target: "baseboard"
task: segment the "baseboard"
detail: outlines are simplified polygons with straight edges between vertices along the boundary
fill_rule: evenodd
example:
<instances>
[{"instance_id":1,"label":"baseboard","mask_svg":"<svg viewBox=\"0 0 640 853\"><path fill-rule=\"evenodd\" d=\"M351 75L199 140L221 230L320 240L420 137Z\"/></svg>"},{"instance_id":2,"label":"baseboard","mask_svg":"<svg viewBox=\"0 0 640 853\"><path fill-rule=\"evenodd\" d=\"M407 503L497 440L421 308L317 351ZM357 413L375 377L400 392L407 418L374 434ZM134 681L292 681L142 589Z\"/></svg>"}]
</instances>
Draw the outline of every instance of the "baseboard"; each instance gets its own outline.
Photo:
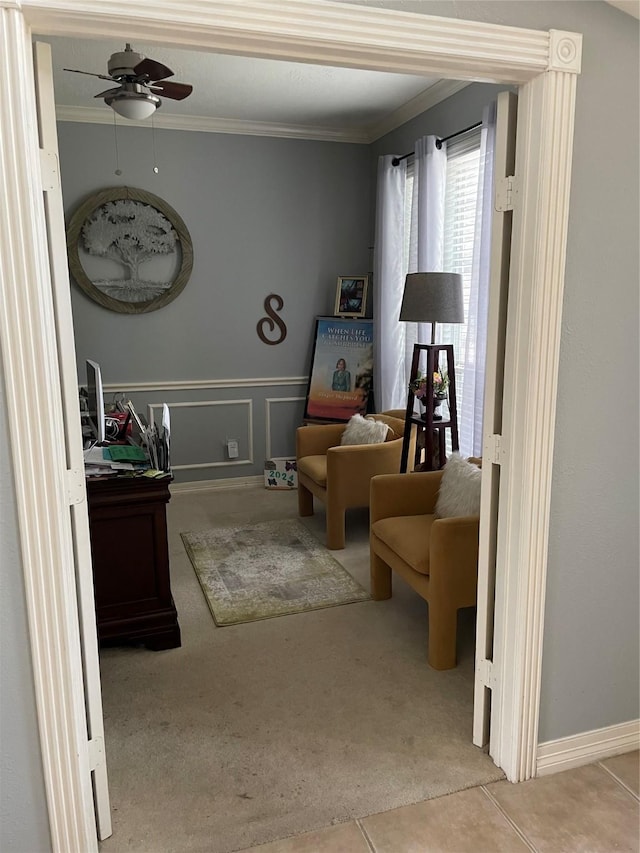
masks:
<instances>
[{"instance_id":1,"label":"baseboard","mask_svg":"<svg viewBox=\"0 0 640 853\"><path fill-rule=\"evenodd\" d=\"M556 773L640 748L640 719L611 726L560 739L539 744L537 752L537 775L541 776Z\"/></svg>"},{"instance_id":2,"label":"baseboard","mask_svg":"<svg viewBox=\"0 0 640 853\"><path fill-rule=\"evenodd\" d=\"M181 483L172 483L170 487L170 491L172 495L197 492L202 492L233 488L263 486L264 484L264 475L255 475L255 476L224 478L213 480L206 480Z\"/></svg>"}]
</instances>

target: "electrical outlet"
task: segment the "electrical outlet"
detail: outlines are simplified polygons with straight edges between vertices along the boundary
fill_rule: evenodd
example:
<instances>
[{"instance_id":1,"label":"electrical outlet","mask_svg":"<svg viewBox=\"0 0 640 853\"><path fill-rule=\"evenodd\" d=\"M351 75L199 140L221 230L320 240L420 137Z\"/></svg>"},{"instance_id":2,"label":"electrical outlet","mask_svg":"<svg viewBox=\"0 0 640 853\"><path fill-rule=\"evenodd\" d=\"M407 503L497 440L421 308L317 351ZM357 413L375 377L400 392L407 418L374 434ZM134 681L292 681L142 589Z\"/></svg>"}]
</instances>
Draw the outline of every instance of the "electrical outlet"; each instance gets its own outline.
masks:
<instances>
[{"instance_id":1,"label":"electrical outlet","mask_svg":"<svg viewBox=\"0 0 640 853\"><path fill-rule=\"evenodd\" d=\"M232 459L239 457L239 445L238 440L234 439L227 439L226 445L227 449L228 458Z\"/></svg>"}]
</instances>

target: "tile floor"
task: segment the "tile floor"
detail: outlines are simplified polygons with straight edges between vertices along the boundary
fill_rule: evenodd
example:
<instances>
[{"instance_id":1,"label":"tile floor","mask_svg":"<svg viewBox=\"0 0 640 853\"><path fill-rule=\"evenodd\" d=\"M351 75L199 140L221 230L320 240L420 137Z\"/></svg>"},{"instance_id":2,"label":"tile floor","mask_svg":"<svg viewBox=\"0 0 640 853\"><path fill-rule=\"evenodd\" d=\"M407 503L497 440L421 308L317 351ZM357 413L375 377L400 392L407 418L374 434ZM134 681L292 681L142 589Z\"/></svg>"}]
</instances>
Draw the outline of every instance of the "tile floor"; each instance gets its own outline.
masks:
<instances>
[{"instance_id":1,"label":"tile floor","mask_svg":"<svg viewBox=\"0 0 640 853\"><path fill-rule=\"evenodd\" d=\"M636 751L584 766L515 785L502 781L462 791L314 832L251 848L255 853L419 853L453 851L457 853L517 853L522 850L543 853L611 853L615 851L640 851L640 753Z\"/></svg>"}]
</instances>

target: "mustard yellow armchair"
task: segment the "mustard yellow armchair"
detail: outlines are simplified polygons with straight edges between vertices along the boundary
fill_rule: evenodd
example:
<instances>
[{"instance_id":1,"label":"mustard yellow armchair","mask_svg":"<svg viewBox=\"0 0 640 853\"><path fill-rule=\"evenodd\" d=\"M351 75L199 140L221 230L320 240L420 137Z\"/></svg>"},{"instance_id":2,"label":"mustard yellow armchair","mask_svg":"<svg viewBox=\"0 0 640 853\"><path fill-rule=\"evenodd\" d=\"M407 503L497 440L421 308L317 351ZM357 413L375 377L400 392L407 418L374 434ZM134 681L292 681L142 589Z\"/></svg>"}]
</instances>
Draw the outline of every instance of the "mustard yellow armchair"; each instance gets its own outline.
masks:
<instances>
[{"instance_id":1,"label":"mustard yellow armchair","mask_svg":"<svg viewBox=\"0 0 640 853\"><path fill-rule=\"evenodd\" d=\"M326 506L326 544L328 549L335 550L345 548L345 513L348 508L369 506L370 480L374 475L399 472L405 424L405 410L394 410L374 416L391 426L387 439L384 443L340 446L340 441L347 424L308 425L298 428L296 434L296 451L298 478L298 498L299 516L304 517L314 515L313 500L314 496ZM410 450L415 448L415 435L412 435L413 446Z\"/></svg>"},{"instance_id":2,"label":"mustard yellow armchair","mask_svg":"<svg viewBox=\"0 0 640 853\"><path fill-rule=\"evenodd\" d=\"M436 518L434 512L443 471L430 472L377 476L371 480L370 517L370 548L371 592L375 600L389 599L392 594L392 571L401 576L428 604L428 663L438 671L456 667L457 609L476 605L479 525L479 516Z\"/></svg>"}]
</instances>

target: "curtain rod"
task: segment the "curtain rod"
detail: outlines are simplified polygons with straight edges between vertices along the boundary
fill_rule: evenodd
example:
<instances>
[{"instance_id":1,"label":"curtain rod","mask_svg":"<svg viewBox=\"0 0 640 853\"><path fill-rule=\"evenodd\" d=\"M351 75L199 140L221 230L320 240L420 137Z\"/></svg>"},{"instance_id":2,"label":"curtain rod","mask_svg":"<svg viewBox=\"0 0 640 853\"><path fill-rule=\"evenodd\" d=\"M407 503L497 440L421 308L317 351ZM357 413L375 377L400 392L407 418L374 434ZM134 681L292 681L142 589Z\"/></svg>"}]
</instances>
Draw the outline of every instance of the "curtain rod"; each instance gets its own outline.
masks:
<instances>
[{"instance_id":1,"label":"curtain rod","mask_svg":"<svg viewBox=\"0 0 640 853\"><path fill-rule=\"evenodd\" d=\"M436 148L441 149L443 143L458 136L465 134L483 125L481 121L443 138L436 138ZM403 160L413 155L413 151L399 157L394 157L392 160L392 165L397 166Z\"/></svg>"}]
</instances>

